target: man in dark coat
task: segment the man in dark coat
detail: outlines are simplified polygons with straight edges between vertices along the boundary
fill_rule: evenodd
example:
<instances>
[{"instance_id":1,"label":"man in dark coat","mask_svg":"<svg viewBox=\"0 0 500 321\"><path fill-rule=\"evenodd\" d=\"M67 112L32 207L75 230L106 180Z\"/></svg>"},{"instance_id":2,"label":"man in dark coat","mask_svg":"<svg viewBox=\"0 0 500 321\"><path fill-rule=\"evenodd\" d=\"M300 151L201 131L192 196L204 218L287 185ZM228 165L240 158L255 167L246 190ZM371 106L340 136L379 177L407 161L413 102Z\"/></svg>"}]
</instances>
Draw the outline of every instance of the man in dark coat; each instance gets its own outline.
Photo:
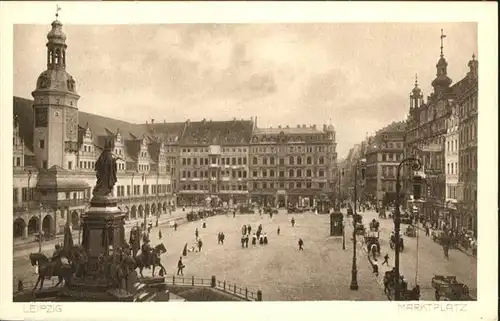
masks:
<instances>
[{"instance_id":1,"label":"man in dark coat","mask_svg":"<svg viewBox=\"0 0 500 321\"><path fill-rule=\"evenodd\" d=\"M182 261L182 257L180 257L177 265L178 266L177 275L183 275L183 270L185 267L185 266Z\"/></svg>"},{"instance_id":2,"label":"man in dark coat","mask_svg":"<svg viewBox=\"0 0 500 321\"><path fill-rule=\"evenodd\" d=\"M293 228L295 224L295 219L292 217L291 222Z\"/></svg>"},{"instance_id":3,"label":"man in dark coat","mask_svg":"<svg viewBox=\"0 0 500 321\"><path fill-rule=\"evenodd\" d=\"M248 248L249 239L249 235L247 235L249 234L245 235L245 247Z\"/></svg>"},{"instance_id":4,"label":"man in dark coat","mask_svg":"<svg viewBox=\"0 0 500 321\"><path fill-rule=\"evenodd\" d=\"M203 243L201 239L199 239L198 242L198 250L200 253L203 245Z\"/></svg>"},{"instance_id":5,"label":"man in dark coat","mask_svg":"<svg viewBox=\"0 0 500 321\"><path fill-rule=\"evenodd\" d=\"M251 226L249 225L247 225L247 233L250 234L251 232Z\"/></svg>"},{"instance_id":6,"label":"man in dark coat","mask_svg":"<svg viewBox=\"0 0 500 321\"><path fill-rule=\"evenodd\" d=\"M187 252L188 252L187 248L188 244L186 243L183 249L182 254L183 256L187 256Z\"/></svg>"},{"instance_id":7,"label":"man in dark coat","mask_svg":"<svg viewBox=\"0 0 500 321\"><path fill-rule=\"evenodd\" d=\"M298 242L299 248L299 250L303 250L303 245L304 243L302 239L300 237Z\"/></svg>"},{"instance_id":8,"label":"man in dark coat","mask_svg":"<svg viewBox=\"0 0 500 321\"><path fill-rule=\"evenodd\" d=\"M178 225L177 222L174 222L174 231L178 231L177 230Z\"/></svg>"}]
</instances>

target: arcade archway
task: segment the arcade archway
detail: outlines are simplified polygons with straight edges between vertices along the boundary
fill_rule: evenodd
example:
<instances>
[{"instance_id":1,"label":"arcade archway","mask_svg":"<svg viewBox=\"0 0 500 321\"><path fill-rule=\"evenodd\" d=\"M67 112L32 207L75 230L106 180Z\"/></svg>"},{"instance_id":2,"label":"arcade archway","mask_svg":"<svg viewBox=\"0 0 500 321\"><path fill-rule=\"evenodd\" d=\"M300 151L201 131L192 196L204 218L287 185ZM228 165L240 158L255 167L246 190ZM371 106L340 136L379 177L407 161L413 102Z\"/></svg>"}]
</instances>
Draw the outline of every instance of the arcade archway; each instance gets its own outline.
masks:
<instances>
[{"instance_id":1,"label":"arcade archway","mask_svg":"<svg viewBox=\"0 0 500 321\"><path fill-rule=\"evenodd\" d=\"M14 222L13 227L13 236L14 238L23 237L23 232L26 225L25 221L21 218L17 218Z\"/></svg>"},{"instance_id":2,"label":"arcade archway","mask_svg":"<svg viewBox=\"0 0 500 321\"><path fill-rule=\"evenodd\" d=\"M128 206L125 206L125 211L126 217L125 215L126 220L130 220L130 210Z\"/></svg>"},{"instance_id":3,"label":"arcade archway","mask_svg":"<svg viewBox=\"0 0 500 321\"><path fill-rule=\"evenodd\" d=\"M28 225L28 235L32 235L39 232L40 224L39 218L36 216L34 216L29 220Z\"/></svg>"},{"instance_id":4,"label":"arcade archway","mask_svg":"<svg viewBox=\"0 0 500 321\"><path fill-rule=\"evenodd\" d=\"M145 213L146 217L150 215L150 206L151 205L147 204L145 206Z\"/></svg>"},{"instance_id":5,"label":"arcade archway","mask_svg":"<svg viewBox=\"0 0 500 321\"><path fill-rule=\"evenodd\" d=\"M73 211L71 214L71 221L72 229L75 230L79 229L80 227L80 220L79 215L77 211Z\"/></svg>"},{"instance_id":6,"label":"arcade archway","mask_svg":"<svg viewBox=\"0 0 500 321\"><path fill-rule=\"evenodd\" d=\"M156 213L156 204L153 203L151 206L151 215L155 215Z\"/></svg>"},{"instance_id":7,"label":"arcade archway","mask_svg":"<svg viewBox=\"0 0 500 321\"><path fill-rule=\"evenodd\" d=\"M54 221L51 215L50 214L45 216L42 222L42 230L43 230L45 234L52 234L53 232L53 221Z\"/></svg>"},{"instance_id":8,"label":"arcade archway","mask_svg":"<svg viewBox=\"0 0 500 321\"><path fill-rule=\"evenodd\" d=\"M142 205L139 205L138 210L139 218L143 218L144 214L144 209Z\"/></svg>"},{"instance_id":9,"label":"arcade archway","mask_svg":"<svg viewBox=\"0 0 500 321\"><path fill-rule=\"evenodd\" d=\"M137 217L137 208L134 204L131 208L131 219L136 219Z\"/></svg>"}]
</instances>

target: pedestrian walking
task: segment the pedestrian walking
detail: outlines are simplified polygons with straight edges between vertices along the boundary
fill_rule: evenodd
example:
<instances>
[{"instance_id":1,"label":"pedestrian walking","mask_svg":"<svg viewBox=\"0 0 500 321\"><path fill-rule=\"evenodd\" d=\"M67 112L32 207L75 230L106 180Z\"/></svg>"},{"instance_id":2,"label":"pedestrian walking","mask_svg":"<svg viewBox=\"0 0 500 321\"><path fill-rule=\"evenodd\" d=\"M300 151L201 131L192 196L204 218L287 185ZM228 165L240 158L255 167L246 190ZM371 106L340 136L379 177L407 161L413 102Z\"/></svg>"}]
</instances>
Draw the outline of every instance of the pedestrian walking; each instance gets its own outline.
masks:
<instances>
[{"instance_id":1,"label":"pedestrian walking","mask_svg":"<svg viewBox=\"0 0 500 321\"><path fill-rule=\"evenodd\" d=\"M162 238L162 233L161 229L159 229L158 236L161 241Z\"/></svg>"},{"instance_id":2,"label":"pedestrian walking","mask_svg":"<svg viewBox=\"0 0 500 321\"><path fill-rule=\"evenodd\" d=\"M302 239L300 237L298 243L299 247L299 251L304 249L303 248L304 243Z\"/></svg>"},{"instance_id":3,"label":"pedestrian walking","mask_svg":"<svg viewBox=\"0 0 500 321\"><path fill-rule=\"evenodd\" d=\"M177 222L174 222L174 231L177 231L177 226L178 228Z\"/></svg>"},{"instance_id":4,"label":"pedestrian walking","mask_svg":"<svg viewBox=\"0 0 500 321\"><path fill-rule=\"evenodd\" d=\"M264 233L263 238L263 242L265 245L268 244L268 240L267 235L268 234Z\"/></svg>"},{"instance_id":5,"label":"pedestrian walking","mask_svg":"<svg viewBox=\"0 0 500 321\"><path fill-rule=\"evenodd\" d=\"M252 245L256 245L257 241L257 237L255 231L252 236Z\"/></svg>"},{"instance_id":6,"label":"pedestrian walking","mask_svg":"<svg viewBox=\"0 0 500 321\"><path fill-rule=\"evenodd\" d=\"M185 267L185 266L182 261L182 255L179 259L177 266L178 265L177 275L183 275L183 270Z\"/></svg>"},{"instance_id":7,"label":"pedestrian walking","mask_svg":"<svg viewBox=\"0 0 500 321\"><path fill-rule=\"evenodd\" d=\"M234 210L233 208L233 218L235 218L236 212L235 208Z\"/></svg>"},{"instance_id":8,"label":"pedestrian walking","mask_svg":"<svg viewBox=\"0 0 500 321\"><path fill-rule=\"evenodd\" d=\"M187 250L188 244L187 242L184 247L182 252L182 256L187 256L188 248Z\"/></svg>"},{"instance_id":9,"label":"pedestrian walking","mask_svg":"<svg viewBox=\"0 0 500 321\"><path fill-rule=\"evenodd\" d=\"M372 269L373 267L373 274L375 274L375 276L378 276L378 263L376 259L374 259L372 263L373 264Z\"/></svg>"},{"instance_id":10,"label":"pedestrian walking","mask_svg":"<svg viewBox=\"0 0 500 321\"><path fill-rule=\"evenodd\" d=\"M249 235L247 234L245 237L245 247L248 248L249 239Z\"/></svg>"},{"instance_id":11,"label":"pedestrian walking","mask_svg":"<svg viewBox=\"0 0 500 321\"><path fill-rule=\"evenodd\" d=\"M218 239L218 244L221 244L221 233L219 232L217 237Z\"/></svg>"},{"instance_id":12,"label":"pedestrian walking","mask_svg":"<svg viewBox=\"0 0 500 321\"><path fill-rule=\"evenodd\" d=\"M245 246L245 237L243 234L241 237L241 247L244 248Z\"/></svg>"},{"instance_id":13,"label":"pedestrian walking","mask_svg":"<svg viewBox=\"0 0 500 321\"><path fill-rule=\"evenodd\" d=\"M199 232L197 227L195 230L195 236L196 240L198 240Z\"/></svg>"},{"instance_id":14,"label":"pedestrian walking","mask_svg":"<svg viewBox=\"0 0 500 321\"><path fill-rule=\"evenodd\" d=\"M198 248L198 252L202 252L201 251L203 244L203 243L201 239L202 238L198 239L198 244L197 242Z\"/></svg>"},{"instance_id":15,"label":"pedestrian walking","mask_svg":"<svg viewBox=\"0 0 500 321\"><path fill-rule=\"evenodd\" d=\"M224 243L225 235L222 231L221 233L221 243L223 246Z\"/></svg>"},{"instance_id":16,"label":"pedestrian walking","mask_svg":"<svg viewBox=\"0 0 500 321\"><path fill-rule=\"evenodd\" d=\"M388 262L389 258L389 255L386 253L384 257L384 261L383 261L382 265L387 264L385 265L389 266Z\"/></svg>"},{"instance_id":17,"label":"pedestrian walking","mask_svg":"<svg viewBox=\"0 0 500 321\"><path fill-rule=\"evenodd\" d=\"M295 219L292 217L291 222L293 228L295 224Z\"/></svg>"},{"instance_id":18,"label":"pedestrian walking","mask_svg":"<svg viewBox=\"0 0 500 321\"><path fill-rule=\"evenodd\" d=\"M247 225L247 230L249 236L251 232L251 226L249 225Z\"/></svg>"},{"instance_id":19,"label":"pedestrian walking","mask_svg":"<svg viewBox=\"0 0 500 321\"><path fill-rule=\"evenodd\" d=\"M278 225L277 231L277 235L280 235L280 228Z\"/></svg>"}]
</instances>

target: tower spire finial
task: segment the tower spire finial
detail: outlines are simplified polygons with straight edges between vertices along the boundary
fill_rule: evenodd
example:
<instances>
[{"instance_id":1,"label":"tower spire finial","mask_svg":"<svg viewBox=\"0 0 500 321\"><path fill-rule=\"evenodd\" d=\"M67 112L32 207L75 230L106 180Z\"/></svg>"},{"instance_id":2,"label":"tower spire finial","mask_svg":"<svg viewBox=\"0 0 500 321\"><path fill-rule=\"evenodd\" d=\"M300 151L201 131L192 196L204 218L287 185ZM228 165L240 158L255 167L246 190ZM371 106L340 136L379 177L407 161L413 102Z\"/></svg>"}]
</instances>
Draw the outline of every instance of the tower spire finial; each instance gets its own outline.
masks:
<instances>
[{"instance_id":1,"label":"tower spire finial","mask_svg":"<svg viewBox=\"0 0 500 321\"><path fill-rule=\"evenodd\" d=\"M473 53L472 56L472 60L474 61L476 57L475 53Z\"/></svg>"},{"instance_id":2,"label":"tower spire finial","mask_svg":"<svg viewBox=\"0 0 500 321\"><path fill-rule=\"evenodd\" d=\"M415 87L418 87L418 74L415 74Z\"/></svg>"},{"instance_id":3,"label":"tower spire finial","mask_svg":"<svg viewBox=\"0 0 500 321\"><path fill-rule=\"evenodd\" d=\"M61 7L58 7L60 6L56 4L56 12L55 16L56 18L56 22L58 20L58 16L59 16L58 12L61 11Z\"/></svg>"},{"instance_id":4,"label":"tower spire finial","mask_svg":"<svg viewBox=\"0 0 500 321\"><path fill-rule=\"evenodd\" d=\"M445 34L444 36L443 29L441 29L441 37L440 35L441 43L441 48L440 46L441 51L440 56L443 57L444 57L443 50L443 40L446 36Z\"/></svg>"}]
</instances>

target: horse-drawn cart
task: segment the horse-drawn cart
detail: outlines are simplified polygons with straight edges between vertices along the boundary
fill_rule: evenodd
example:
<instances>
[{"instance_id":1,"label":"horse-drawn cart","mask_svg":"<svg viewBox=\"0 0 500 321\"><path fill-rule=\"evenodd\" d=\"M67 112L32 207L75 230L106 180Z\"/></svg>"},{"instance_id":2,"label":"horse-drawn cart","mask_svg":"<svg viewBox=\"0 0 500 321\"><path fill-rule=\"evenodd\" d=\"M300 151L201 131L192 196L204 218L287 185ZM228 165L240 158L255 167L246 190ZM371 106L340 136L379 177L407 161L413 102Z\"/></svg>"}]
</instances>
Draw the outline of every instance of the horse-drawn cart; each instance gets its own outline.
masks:
<instances>
[{"instance_id":1,"label":"horse-drawn cart","mask_svg":"<svg viewBox=\"0 0 500 321\"><path fill-rule=\"evenodd\" d=\"M412 237L416 237L416 229L413 225L409 225L406 229L404 233L405 236Z\"/></svg>"},{"instance_id":2,"label":"horse-drawn cart","mask_svg":"<svg viewBox=\"0 0 500 321\"><path fill-rule=\"evenodd\" d=\"M451 276L435 275L431 281L432 286L435 290L435 297L438 301L441 299L448 301L464 301L471 300L469 293L469 288L465 284L457 282L456 276Z\"/></svg>"},{"instance_id":3,"label":"horse-drawn cart","mask_svg":"<svg viewBox=\"0 0 500 321\"><path fill-rule=\"evenodd\" d=\"M364 240L367 247L367 251L372 254L375 259L376 255L380 255L380 251L379 232L377 231L367 231L364 236Z\"/></svg>"},{"instance_id":4,"label":"horse-drawn cart","mask_svg":"<svg viewBox=\"0 0 500 321\"><path fill-rule=\"evenodd\" d=\"M365 227L362 223L358 222L356 223L355 224L355 233L358 235L364 235L365 233Z\"/></svg>"}]
</instances>

